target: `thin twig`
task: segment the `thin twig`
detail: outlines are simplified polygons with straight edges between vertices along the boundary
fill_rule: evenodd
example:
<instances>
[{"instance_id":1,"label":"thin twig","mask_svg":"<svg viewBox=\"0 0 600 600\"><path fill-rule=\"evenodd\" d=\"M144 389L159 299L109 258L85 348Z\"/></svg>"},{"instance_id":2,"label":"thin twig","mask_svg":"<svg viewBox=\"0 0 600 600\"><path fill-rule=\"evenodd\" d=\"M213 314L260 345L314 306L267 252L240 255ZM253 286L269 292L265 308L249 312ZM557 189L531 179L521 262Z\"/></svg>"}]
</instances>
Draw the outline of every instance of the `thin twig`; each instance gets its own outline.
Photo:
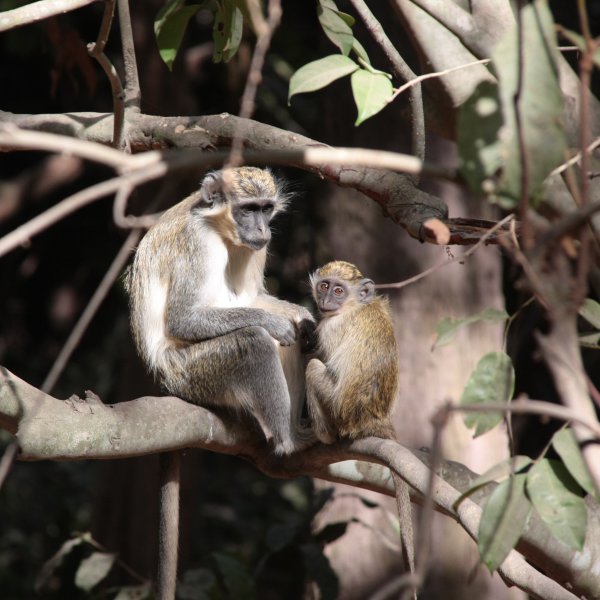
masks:
<instances>
[{"instance_id":1,"label":"thin twig","mask_svg":"<svg viewBox=\"0 0 600 600\"><path fill-rule=\"evenodd\" d=\"M589 164L590 156L587 149L589 144L590 100L591 77L594 65L593 58L599 43L591 37L586 6L584 0L578 0L578 8L580 23L587 49L581 55L579 63L580 79L580 125L579 129L581 154L580 198L582 207L587 206L590 202ZM573 292L575 302L578 306L587 295L587 284L592 258L592 236L590 227L583 227L581 232L576 274L574 281Z\"/></svg>"},{"instance_id":2,"label":"thin twig","mask_svg":"<svg viewBox=\"0 0 600 600\"><path fill-rule=\"evenodd\" d=\"M102 23L95 43L88 44L87 48L89 54L97 60L105 73L110 83L113 101L113 134L112 147L122 148L123 143L124 117L124 92L120 79L116 70L104 52L110 31L114 14L115 0L106 0Z\"/></svg>"},{"instance_id":3,"label":"thin twig","mask_svg":"<svg viewBox=\"0 0 600 600\"><path fill-rule=\"evenodd\" d=\"M598 423L582 417L576 411L571 408L541 400L521 399L517 399L509 403L490 403L471 405L460 405L448 403L439 410L447 412L466 412L470 413L474 412L512 414L532 414L550 418L566 422L571 422L580 424L591 432L600 440L600 426Z\"/></svg>"},{"instance_id":4,"label":"thin twig","mask_svg":"<svg viewBox=\"0 0 600 600\"><path fill-rule=\"evenodd\" d=\"M141 93L135 51L129 5L129 0L117 0L118 4L119 23L121 35L121 41L123 56L125 76L125 108L139 111L141 100Z\"/></svg>"},{"instance_id":5,"label":"thin twig","mask_svg":"<svg viewBox=\"0 0 600 600\"><path fill-rule=\"evenodd\" d=\"M389 101L390 103L397 98L397 96L414 85L431 78L438 78L456 71L478 65L487 65L492 59L483 59L481 60L474 61L440 71L425 74L415 77L395 90Z\"/></svg>"},{"instance_id":6,"label":"thin twig","mask_svg":"<svg viewBox=\"0 0 600 600\"><path fill-rule=\"evenodd\" d=\"M91 322L115 281L122 271L134 247L143 233L139 228L131 231L110 266L70 334L53 364L40 389L46 393L51 392L69 360Z\"/></svg>"},{"instance_id":7,"label":"thin twig","mask_svg":"<svg viewBox=\"0 0 600 600\"><path fill-rule=\"evenodd\" d=\"M549 176L554 176L560 174L566 170L570 167L573 166L581 161L583 153L579 151L572 157L570 159L554 169ZM589 154L599 146L600 146L600 136L587 146L586 151Z\"/></svg>"},{"instance_id":8,"label":"thin twig","mask_svg":"<svg viewBox=\"0 0 600 600\"><path fill-rule=\"evenodd\" d=\"M412 284L428 276L438 270L456 262L462 262L471 255L493 235L498 230L502 228L514 219L514 215L510 214L505 217L491 228L479 239L477 243L470 248L463 254L459 256L454 256L450 259L433 266L418 274L412 277L397 283L379 284L375 286L378 289L399 289Z\"/></svg>"},{"instance_id":9,"label":"thin twig","mask_svg":"<svg viewBox=\"0 0 600 600\"><path fill-rule=\"evenodd\" d=\"M5 449L0 462L0 490L1 490L8 474L12 468L17 457L19 448L16 440L12 440Z\"/></svg>"},{"instance_id":10,"label":"thin twig","mask_svg":"<svg viewBox=\"0 0 600 600\"><path fill-rule=\"evenodd\" d=\"M247 119L251 117L254 111L257 90L262 78L262 70L266 54L270 46L272 36L280 21L282 12L280 0L269 0L268 7L268 17L265 26L260 28L257 32L258 37L252 58L241 103L239 117ZM234 134L231 146L231 155L227 166L235 166L242 163L242 153L244 141L241 135ZM253 18L258 20L255 14Z\"/></svg>"},{"instance_id":11,"label":"thin twig","mask_svg":"<svg viewBox=\"0 0 600 600\"><path fill-rule=\"evenodd\" d=\"M380 22L375 17L364 0L350 0L353 6L371 35L381 48L386 56L396 77L408 82L417 78L416 74L404 60L383 29ZM411 150L413 155L423 160L425 155L425 123L421 85L418 83L410 87L410 100L412 112L412 146Z\"/></svg>"}]
</instances>

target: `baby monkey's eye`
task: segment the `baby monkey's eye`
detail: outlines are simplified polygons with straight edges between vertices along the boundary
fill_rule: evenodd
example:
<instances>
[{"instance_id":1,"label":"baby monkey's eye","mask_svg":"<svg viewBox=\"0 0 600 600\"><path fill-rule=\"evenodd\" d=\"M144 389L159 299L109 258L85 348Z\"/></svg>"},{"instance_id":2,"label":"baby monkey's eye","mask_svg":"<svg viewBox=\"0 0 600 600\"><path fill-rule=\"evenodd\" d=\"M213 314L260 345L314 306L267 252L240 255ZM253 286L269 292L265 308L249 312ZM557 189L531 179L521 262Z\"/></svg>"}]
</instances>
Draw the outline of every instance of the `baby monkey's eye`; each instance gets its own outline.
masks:
<instances>
[{"instance_id":1,"label":"baby monkey's eye","mask_svg":"<svg viewBox=\"0 0 600 600\"><path fill-rule=\"evenodd\" d=\"M342 296L344 293L344 288L340 286L336 286L333 291L336 296Z\"/></svg>"},{"instance_id":2,"label":"baby monkey's eye","mask_svg":"<svg viewBox=\"0 0 600 600\"><path fill-rule=\"evenodd\" d=\"M329 284L325 282L321 282L318 287L320 291L327 291L329 287Z\"/></svg>"}]
</instances>

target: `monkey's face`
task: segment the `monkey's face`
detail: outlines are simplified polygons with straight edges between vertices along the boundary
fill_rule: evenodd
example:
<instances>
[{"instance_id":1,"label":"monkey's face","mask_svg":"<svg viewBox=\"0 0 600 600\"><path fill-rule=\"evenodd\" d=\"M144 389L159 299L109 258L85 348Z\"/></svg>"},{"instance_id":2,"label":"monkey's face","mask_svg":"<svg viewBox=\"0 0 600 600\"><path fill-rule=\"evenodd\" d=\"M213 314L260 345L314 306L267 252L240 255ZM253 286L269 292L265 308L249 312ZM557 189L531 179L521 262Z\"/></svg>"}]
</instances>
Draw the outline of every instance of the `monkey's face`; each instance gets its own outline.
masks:
<instances>
[{"instance_id":1,"label":"monkey's face","mask_svg":"<svg viewBox=\"0 0 600 600\"><path fill-rule=\"evenodd\" d=\"M241 245L245 246L253 250L260 250L267 245L271 238L270 222L273 216L275 209L275 202L269 198L249 198L245 200L239 200L232 204L231 212L237 228L238 235Z\"/></svg>"},{"instance_id":2,"label":"monkey's face","mask_svg":"<svg viewBox=\"0 0 600 600\"><path fill-rule=\"evenodd\" d=\"M349 290L346 284L342 281L332 278L318 280L314 286L314 295L318 310L323 317L327 317L334 316L343 306L348 299L349 295Z\"/></svg>"},{"instance_id":3,"label":"monkey's face","mask_svg":"<svg viewBox=\"0 0 600 600\"><path fill-rule=\"evenodd\" d=\"M375 296L373 280L365 278L350 281L333 274L324 274L319 276L319 270L311 278L314 298L322 318L328 318L339 314L346 310L358 305L370 303Z\"/></svg>"}]
</instances>

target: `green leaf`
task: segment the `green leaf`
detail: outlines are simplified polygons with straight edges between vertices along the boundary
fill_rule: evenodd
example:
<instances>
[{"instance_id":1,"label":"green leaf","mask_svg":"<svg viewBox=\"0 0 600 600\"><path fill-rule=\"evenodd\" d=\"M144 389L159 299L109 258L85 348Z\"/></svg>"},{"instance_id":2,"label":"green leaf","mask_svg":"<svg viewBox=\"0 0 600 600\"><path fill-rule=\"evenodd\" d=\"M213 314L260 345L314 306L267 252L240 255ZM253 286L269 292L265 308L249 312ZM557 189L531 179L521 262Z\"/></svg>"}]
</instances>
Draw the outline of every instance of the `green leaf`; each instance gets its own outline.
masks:
<instances>
[{"instance_id":1,"label":"green leaf","mask_svg":"<svg viewBox=\"0 0 600 600\"><path fill-rule=\"evenodd\" d=\"M311 579L315 581L320 591L320 596L321 600L335 600L339 595L339 582L337 576L328 559L323 552L322 548L317 544L304 544L300 548L306 569Z\"/></svg>"},{"instance_id":2,"label":"green leaf","mask_svg":"<svg viewBox=\"0 0 600 600\"><path fill-rule=\"evenodd\" d=\"M534 507L555 537L573 549L581 550L584 544L587 521L587 513L584 501L580 494L580 489L563 464L555 460L543 459L530 470L527 477L527 491Z\"/></svg>"},{"instance_id":3,"label":"green leaf","mask_svg":"<svg viewBox=\"0 0 600 600\"><path fill-rule=\"evenodd\" d=\"M228 62L236 53L242 38L243 28L243 13L233 2L226 0L222 0L217 3L217 9L215 15L215 22L213 28L213 62Z\"/></svg>"},{"instance_id":4,"label":"green leaf","mask_svg":"<svg viewBox=\"0 0 600 600\"><path fill-rule=\"evenodd\" d=\"M519 540L531 511L531 504L525 493L526 474L516 475L501 483L491 494L483 510L478 533L478 546L481 558L491 572L498 568Z\"/></svg>"},{"instance_id":5,"label":"green leaf","mask_svg":"<svg viewBox=\"0 0 600 600\"><path fill-rule=\"evenodd\" d=\"M499 88L503 111L505 131L500 132L503 150L502 155L504 167L498 192L500 196L510 198L515 207L521 195L521 178L523 157L526 162L528 185L528 196L533 199L540 193L542 184L552 169L563 162L566 145L566 138L562 122L564 107L557 66L559 56L552 14L545 0L538 0L521 8L523 34L523 57L519 60L519 40L516 27L496 45L492 54L492 61L500 83ZM520 92L520 116L525 149L525 157L520 153L514 102L515 93ZM519 63L522 67L521 87L519 92Z\"/></svg>"},{"instance_id":6,"label":"green leaf","mask_svg":"<svg viewBox=\"0 0 600 600\"><path fill-rule=\"evenodd\" d=\"M493 466L484 473L475 478L472 483L472 487L484 485L492 481L501 481L510 475L518 473L533 463L532 459L525 455L515 455L504 460Z\"/></svg>"},{"instance_id":7,"label":"green leaf","mask_svg":"<svg viewBox=\"0 0 600 600\"><path fill-rule=\"evenodd\" d=\"M596 333L584 335L579 336L579 344L583 347L598 350L600 347L600 332L596 332Z\"/></svg>"},{"instance_id":8,"label":"green leaf","mask_svg":"<svg viewBox=\"0 0 600 600\"><path fill-rule=\"evenodd\" d=\"M521 10L522 36L519 36L516 25L503 36L492 52L492 65L498 80L498 87L491 83L481 83L464 106L459 117L458 138L462 173L477 193L486 192L506 209L515 208L522 194L522 168L526 167L527 196L535 202L542 194L542 184L553 168L563 161L567 138L562 125L563 101L556 63L558 54L552 15L545 0L525 4ZM522 157L515 101L517 96L524 155Z\"/></svg>"},{"instance_id":9,"label":"green leaf","mask_svg":"<svg viewBox=\"0 0 600 600\"><path fill-rule=\"evenodd\" d=\"M457 141L459 149L460 169L462 174L470 188L477 193L482 193L484 187L495 186L495 178L498 174L502 165L501 144L499 137L499 133L503 120L498 88L496 84L488 81L484 81L477 85L472 95L461 106L458 116Z\"/></svg>"},{"instance_id":10,"label":"green leaf","mask_svg":"<svg viewBox=\"0 0 600 600\"><path fill-rule=\"evenodd\" d=\"M366 64L370 66L371 62L365 49L359 41L354 37L352 48L352 50L358 59L363 61Z\"/></svg>"},{"instance_id":11,"label":"green leaf","mask_svg":"<svg viewBox=\"0 0 600 600\"><path fill-rule=\"evenodd\" d=\"M586 298L583 303L579 310L579 315L582 317L596 329L600 330L600 303L596 302L596 301L589 298Z\"/></svg>"},{"instance_id":12,"label":"green leaf","mask_svg":"<svg viewBox=\"0 0 600 600\"><path fill-rule=\"evenodd\" d=\"M310 92L323 88L339 78L346 76L360 68L354 61L343 55L335 54L309 63L300 68L290 79L288 102L294 94Z\"/></svg>"},{"instance_id":13,"label":"green leaf","mask_svg":"<svg viewBox=\"0 0 600 600\"><path fill-rule=\"evenodd\" d=\"M197 12L201 8L203 3L194 5L185 5L185 0L171 0L164 5L155 18L154 29L156 39L159 49L160 56L171 71L189 21Z\"/></svg>"},{"instance_id":14,"label":"green leaf","mask_svg":"<svg viewBox=\"0 0 600 600\"><path fill-rule=\"evenodd\" d=\"M463 500L471 495L478 490L493 482L500 482L510 476L518 473L534 462L530 457L523 455L516 455L506 459L495 465L479 476L472 481L470 487L464 492L460 496L453 504L455 509Z\"/></svg>"},{"instance_id":15,"label":"green leaf","mask_svg":"<svg viewBox=\"0 0 600 600\"><path fill-rule=\"evenodd\" d=\"M222 575L224 583L228 593L226 597L231 600L250 600L256 597L256 593L253 576L244 563L229 555L214 552L212 555L215 560Z\"/></svg>"},{"instance_id":16,"label":"green leaf","mask_svg":"<svg viewBox=\"0 0 600 600\"><path fill-rule=\"evenodd\" d=\"M348 17L353 20L350 16L337 10L332 10L331 8L320 5L317 8L317 13L320 24L325 34L332 43L338 47L342 54L347 56L352 48L354 38L351 27L348 21Z\"/></svg>"},{"instance_id":17,"label":"green leaf","mask_svg":"<svg viewBox=\"0 0 600 600\"><path fill-rule=\"evenodd\" d=\"M107 576L115 562L116 558L116 554L98 552L94 552L87 558L81 561L75 575L75 585L80 589L88 592Z\"/></svg>"},{"instance_id":18,"label":"green leaf","mask_svg":"<svg viewBox=\"0 0 600 600\"><path fill-rule=\"evenodd\" d=\"M393 88L390 80L384 74L374 73L364 69L359 69L354 72L351 77L351 82L354 99L358 110L358 115L355 124L356 127L369 118L381 111L387 105L393 94Z\"/></svg>"},{"instance_id":19,"label":"green leaf","mask_svg":"<svg viewBox=\"0 0 600 600\"><path fill-rule=\"evenodd\" d=\"M595 488L593 481L582 455L578 444L571 429L562 429L553 435L552 441L552 445L571 475L584 490L598 501L600 501L600 496Z\"/></svg>"},{"instance_id":20,"label":"green leaf","mask_svg":"<svg viewBox=\"0 0 600 600\"><path fill-rule=\"evenodd\" d=\"M458 329L469 324L480 321L488 321L494 323L505 321L509 316L506 311L493 308L488 308L476 314L462 319L445 318L438 323L436 327L436 339L431 350L449 343L454 337Z\"/></svg>"},{"instance_id":21,"label":"green leaf","mask_svg":"<svg viewBox=\"0 0 600 600\"><path fill-rule=\"evenodd\" d=\"M491 403L506 403L511 399L514 389L514 371L511 359L508 355L502 352L490 352L479 361L471 375L464 390L460 401L461 405L473 405ZM474 438L492 429L503 420L503 413L485 412L482 413L470 413L465 415L464 420L465 425L469 428L475 427Z\"/></svg>"}]
</instances>

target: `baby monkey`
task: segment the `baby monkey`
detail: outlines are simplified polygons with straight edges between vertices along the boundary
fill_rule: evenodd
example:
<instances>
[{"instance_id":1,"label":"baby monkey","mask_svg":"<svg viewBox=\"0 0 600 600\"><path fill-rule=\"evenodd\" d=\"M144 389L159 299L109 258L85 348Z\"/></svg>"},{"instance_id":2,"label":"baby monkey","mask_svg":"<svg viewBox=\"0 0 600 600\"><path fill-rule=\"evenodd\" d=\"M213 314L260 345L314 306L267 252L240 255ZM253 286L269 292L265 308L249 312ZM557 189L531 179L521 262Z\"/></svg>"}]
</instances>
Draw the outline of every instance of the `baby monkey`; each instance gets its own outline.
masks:
<instances>
[{"instance_id":1,"label":"baby monkey","mask_svg":"<svg viewBox=\"0 0 600 600\"><path fill-rule=\"evenodd\" d=\"M339 439L353 440L371 436L395 440L390 417L398 386L398 353L388 300L376 295L373 280L364 277L357 267L348 262L333 261L317 269L310 279L314 298L320 315L317 331L318 341L317 352L320 358L311 358L306 371L307 406L315 435L323 443L330 444ZM406 568L414 575L414 554L412 516L408 485L392 470L399 516L401 544ZM413 586L412 598L416 598L416 590Z\"/></svg>"},{"instance_id":2,"label":"baby monkey","mask_svg":"<svg viewBox=\"0 0 600 600\"><path fill-rule=\"evenodd\" d=\"M398 380L397 349L388 300L376 295L373 280L364 277L353 264L335 260L317 269L310 279L314 298L321 318L317 330L319 359L312 359L307 366L306 376L308 408L315 434L321 442L329 444L340 438L355 439L372 436L394 439L390 416L397 390Z\"/></svg>"}]
</instances>

